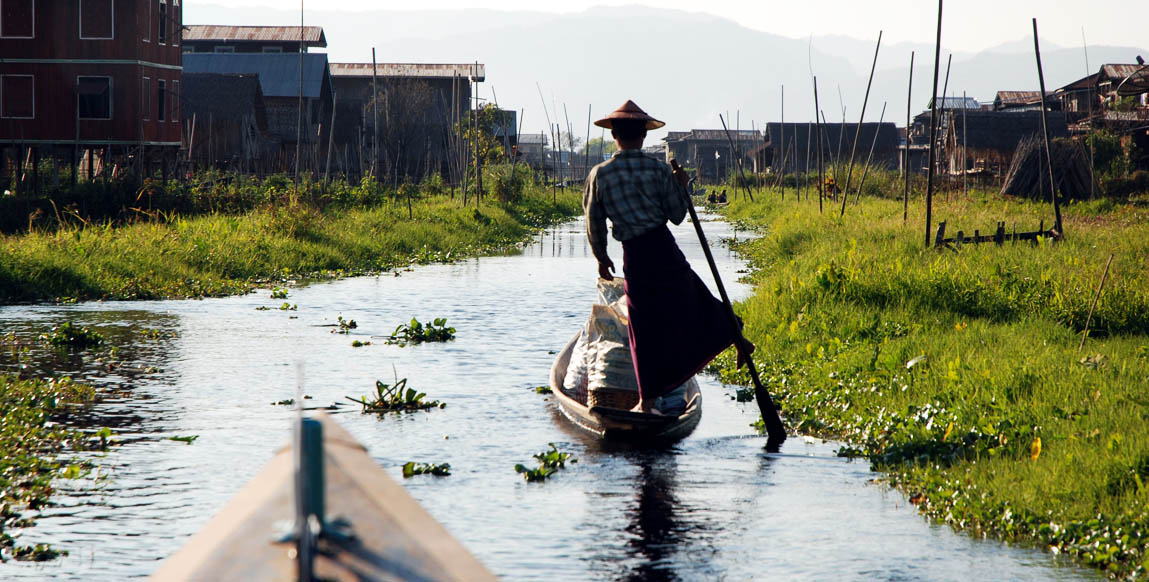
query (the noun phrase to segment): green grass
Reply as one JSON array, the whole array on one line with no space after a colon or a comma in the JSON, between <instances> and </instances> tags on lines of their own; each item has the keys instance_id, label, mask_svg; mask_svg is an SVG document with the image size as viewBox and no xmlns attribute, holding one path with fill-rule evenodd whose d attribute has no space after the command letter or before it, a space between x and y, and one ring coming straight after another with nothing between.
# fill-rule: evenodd
<instances>
[{"instance_id":1,"label":"green grass","mask_svg":"<svg viewBox=\"0 0 1149 582\"><path fill-rule=\"evenodd\" d=\"M386 199L363 206L329 205L324 211L311 204L282 202L239 214L214 213L192 217L168 216L127 225L75 225L0 238L0 303L60 300L115 299L149 299L216 296L246 292L262 283L366 273L417 263L444 261L497 251L518 243L538 227L577 215L581 210L577 191L562 192L554 205L550 192L535 186L511 203L484 202L479 209L441 195L425 195L412 203L413 218L409 218L405 199Z\"/></svg>"},{"instance_id":2,"label":"green grass","mask_svg":"<svg viewBox=\"0 0 1149 582\"><path fill-rule=\"evenodd\" d=\"M911 221L903 223L901 201L866 197L840 220L833 202L819 216L817 200L779 203L777 192L760 191L756 203L735 199L725 211L729 218L759 229L763 237L737 246L751 263L754 294L739 305L763 375L790 425L802 433L841 439L851 444L841 454L864 454L930 516L961 529L1040 544L1116 574L1144 575L1149 567L1149 392L1149 212L1144 201L1079 203L1064 206L1065 241L964 247L960 252L926 249L922 200L911 201ZM934 224L946 219L949 232L992 231L998 221L1035 231L1040 219L1053 223L1049 205L1007 200L982 192L935 198ZM1083 350L1077 351L1091 302L1110 252L1116 256ZM744 385L749 378L734 371L732 354L727 353L716 364L725 380Z\"/></svg>"},{"instance_id":3,"label":"green grass","mask_svg":"<svg viewBox=\"0 0 1149 582\"><path fill-rule=\"evenodd\" d=\"M92 440L82 432L64 427L59 424L72 406L90 402L96 397L91 387L75 383L66 378L48 381L20 379L10 375L0 374L0 460L0 557L24 560L51 560L62 553L46 545L20 546L11 532L33 525L35 512L49 504L55 479L65 477L75 478L87 473L88 467L68 463L57 458L61 452L106 447L106 432L97 433Z\"/></svg>"}]
</instances>

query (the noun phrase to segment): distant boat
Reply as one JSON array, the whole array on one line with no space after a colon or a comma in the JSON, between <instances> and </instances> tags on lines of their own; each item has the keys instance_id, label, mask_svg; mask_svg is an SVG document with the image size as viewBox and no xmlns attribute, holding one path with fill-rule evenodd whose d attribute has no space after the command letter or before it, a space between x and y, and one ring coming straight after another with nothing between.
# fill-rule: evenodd
<instances>
[{"instance_id":1,"label":"distant boat","mask_svg":"<svg viewBox=\"0 0 1149 582\"><path fill-rule=\"evenodd\" d=\"M684 386L685 408L675 414L662 415L632 412L628 409L636 404L637 394L633 395L634 401L619 399L609 404L594 403L588 407L588 395L568 392L563 387L566 374L579 335L577 333L558 355L552 366L549 383L563 415L579 428L608 440L654 443L669 443L683 438L691 433L700 421L702 409L701 391L696 380L692 377Z\"/></svg>"},{"instance_id":2,"label":"distant boat","mask_svg":"<svg viewBox=\"0 0 1149 582\"><path fill-rule=\"evenodd\" d=\"M433 580L440 581L496 581L495 577L436 521L368 455L365 448L328 415L321 414L316 418L322 426L326 514L348 520L351 539L320 540L314 563L314 580L351 581ZM291 524L295 514L295 476L293 448L289 446L279 451L258 475L150 577L154 580L282 581L298 579L297 542L274 543L277 524Z\"/></svg>"}]
</instances>

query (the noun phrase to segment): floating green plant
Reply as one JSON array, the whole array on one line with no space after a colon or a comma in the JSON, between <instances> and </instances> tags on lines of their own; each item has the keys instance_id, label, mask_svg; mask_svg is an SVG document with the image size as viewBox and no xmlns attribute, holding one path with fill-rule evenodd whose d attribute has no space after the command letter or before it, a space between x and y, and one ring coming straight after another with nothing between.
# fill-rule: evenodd
<instances>
[{"instance_id":1,"label":"floating green plant","mask_svg":"<svg viewBox=\"0 0 1149 582\"><path fill-rule=\"evenodd\" d=\"M533 389L536 393L545 395L553 393L553 389L548 386L538 386Z\"/></svg>"},{"instance_id":2,"label":"floating green plant","mask_svg":"<svg viewBox=\"0 0 1149 582\"><path fill-rule=\"evenodd\" d=\"M179 442L182 442L189 445L199 438L199 435L190 435L188 436L177 436L169 437L168 440Z\"/></svg>"},{"instance_id":3,"label":"floating green plant","mask_svg":"<svg viewBox=\"0 0 1149 582\"><path fill-rule=\"evenodd\" d=\"M285 302L278 308L282 311L295 311L299 308L297 305L288 303L289 302Z\"/></svg>"},{"instance_id":4,"label":"floating green plant","mask_svg":"<svg viewBox=\"0 0 1149 582\"><path fill-rule=\"evenodd\" d=\"M390 385L377 381L375 394L359 398L345 397L349 400L363 406L363 412L378 413L415 411L436 408L445 408L446 404L435 400L426 400L426 394L411 388L406 387L407 379L403 378Z\"/></svg>"},{"instance_id":5,"label":"floating green plant","mask_svg":"<svg viewBox=\"0 0 1149 582\"><path fill-rule=\"evenodd\" d=\"M356 347L356 348L360 347L369 346L373 343L369 341L365 342L358 340L353 340L351 344L352 347Z\"/></svg>"},{"instance_id":6,"label":"floating green plant","mask_svg":"<svg viewBox=\"0 0 1149 582\"><path fill-rule=\"evenodd\" d=\"M430 474L436 476L449 476L451 468L449 463L436 464L408 462L403 465L402 470L404 478L409 478L416 475L425 474Z\"/></svg>"},{"instance_id":7,"label":"floating green plant","mask_svg":"<svg viewBox=\"0 0 1149 582\"><path fill-rule=\"evenodd\" d=\"M289 294L288 290L285 288L276 286L278 287L273 288L270 297L272 299L284 299L288 298Z\"/></svg>"},{"instance_id":8,"label":"floating green plant","mask_svg":"<svg viewBox=\"0 0 1149 582\"><path fill-rule=\"evenodd\" d=\"M356 329L358 326L355 320L345 319L341 316L337 316L337 322L334 329L330 333L345 334L343 335L349 334L351 329Z\"/></svg>"},{"instance_id":9,"label":"floating green plant","mask_svg":"<svg viewBox=\"0 0 1149 582\"><path fill-rule=\"evenodd\" d=\"M529 482L540 482L544 481L564 466L568 460L572 463L577 462L577 459L572 458L572 454L559 451L554 443L549 443L550 449L533 456L540 464L537 468L529 468L522 464L515 464L515 471L523 475L524 479Z\"/></svg>"},{"instance_id":10,"label":"floating green plant","mask_svg":"<svg viewBox=\"0 0 1149 582\"><path fill-rule=\"evenodd\" d=\"M55 346L84 348L96 346L104 343L105 339L103 335L86 327L77 327L71 322L66 322L52 328L50 332L39 336L40 340Z\"/></svg>"},{"instance_id":11,"label":"floating green plant","mask_svg":"<svg viewBox=\"0 0 1149 582\"><path fill-rule=\"evenodd\" d=\"M260 307L256 307L255 310L260 311L269 311L270 309L269 307L265 306L258 306Z\"/></svg>"},{"instance_id":12,"label":"floating green plant","mask_svg":"<svg viewBox=\"0 0 1149 582\"><path fill-rule=\"evenodd\" d=\"M455 339L455 328L446 326L447 318L437 318L426 324L421 323L413 317L409 323L399 325L387 340L387 344L396 344L402 346L412 343L435 342L444 342Z\"/></svg>"}]
</instances>

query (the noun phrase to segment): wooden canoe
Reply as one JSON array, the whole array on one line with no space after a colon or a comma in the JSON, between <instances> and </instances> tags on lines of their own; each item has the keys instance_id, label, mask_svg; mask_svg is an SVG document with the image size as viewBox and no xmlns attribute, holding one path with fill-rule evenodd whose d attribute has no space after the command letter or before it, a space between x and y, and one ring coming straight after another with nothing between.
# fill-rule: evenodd
<instances>
[{"instance_id":1,"label":"wooden canoe","mask_svg":"<svg viewBox=\"0 0 1149 582\"><path fill-rule=\"evenodd\" d=\"M685 398L687 405L680 415L674 416L646 414L598 406L589 407L562 388L574 347L579 337L577 333L558 355L552 366L549 383L559 407L564 416L581 429L608 440L654 443L669 443L683 438L691 433L701 419L701 392L695 378L688 380Z\"/></svg>"},{"instance_id":2,"label":"wooden canoe","mask_svg":"<svg viewBox=\"0 0 1149 582\"><path fill-rule=\"evenodd\" d=\"M330 553L322 554L315 561L315 575L326 581L397 581L401 580L494 581L494 576L419 505L401 486L391 479L367 453L365 448L329 416L321 413L315 417L323 424L324 462L328 519L343 517L350 521L355 540L337 544ZM279 581L296 579L295 543L273 543L278 524L291 523L294 507L292 448L288 446L278 452L262 471L177 552L168 558L150 578L154 580L208 580Z\"/></svg>"}]
</instances>

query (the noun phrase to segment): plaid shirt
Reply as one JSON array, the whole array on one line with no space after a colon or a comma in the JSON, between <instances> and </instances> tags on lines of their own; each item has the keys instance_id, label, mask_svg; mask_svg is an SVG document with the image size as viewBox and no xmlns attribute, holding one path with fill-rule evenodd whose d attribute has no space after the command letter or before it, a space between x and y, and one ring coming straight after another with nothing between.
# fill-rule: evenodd
<instances>
[{"instance_id":1,"label":"plaid shirt","mask_svg":"<svg viewBox=\"0 0 1149 582\"><path fill-rule=\"evenodd\" d=\"M587 221L588 239L594 255L600 263L608 260L606 218L611 218L614 238L620 241L629 240L665 224L669 221L680 225L687 211L686 200L668 165L642 154L641 150L620 150L609 160L594 167L588 176L585 187L583 205Z\"/></svg>"}]
</instances>

